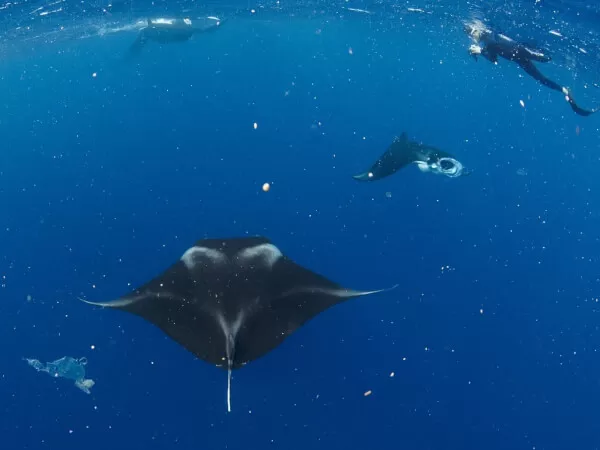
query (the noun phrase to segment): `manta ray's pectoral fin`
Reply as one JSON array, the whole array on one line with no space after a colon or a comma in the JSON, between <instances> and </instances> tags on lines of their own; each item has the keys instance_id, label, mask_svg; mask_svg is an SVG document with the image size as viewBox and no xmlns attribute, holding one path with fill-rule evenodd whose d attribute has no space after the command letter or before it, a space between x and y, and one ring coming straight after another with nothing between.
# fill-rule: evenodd
<instances>
[{"instance_id":1,"label":"manta ray's pectoral fin","mask_svg":"<svg viewBox=\"0 0 600 450\"><path fill-rule=\"evenodd\" d=\"M403 132L399 137L395 137L392 143L370 168L370 169L360 174L352 176L359 181L374 181L391 175L406 166L415 161L417 157L415 153L415 145L409 141L407 133Z\"/></svg>"},{"instance_id":2,"label":"manta ray's pectoral fin","mask_svg":"<svg viewBox=\"0 0 600 450\"><path fill-rule=\"evenodd\" d=\"M249 313L243 327L240 327L236 340L236 351L234 363L235 367L239 367L243 364L257 359L274 349L307 322L329 308L352 298L369 295L388 290L360 291L345 288L312 271L308 270L288 259L280 259L274 266L270 276L269 287L262 298L262 306L259 314Z\"/></svg>"},{"instance_id":3,"label":"manta ray's pectoral fin","mask_svg":"<svg viewBox=\"0 0 600 450\"><path fill-rule=\"evenodd\" d=\"M395 136L393 142L396 143L400 143L407 144L408 142L408 136L406 132L402 132L400 136Z\"/></svg>"}]
</instances>

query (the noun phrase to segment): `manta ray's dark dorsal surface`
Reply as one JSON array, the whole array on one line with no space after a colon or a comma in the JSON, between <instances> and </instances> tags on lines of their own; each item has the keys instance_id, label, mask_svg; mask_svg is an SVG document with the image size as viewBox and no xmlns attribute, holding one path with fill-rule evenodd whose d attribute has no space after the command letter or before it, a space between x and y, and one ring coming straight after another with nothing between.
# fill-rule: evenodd
<instances>
[{"instance_id":1,"label":"manta ray's dark dorsal surface","mask_svg":"<svg viewBox=\"0 0 600 450\"><path fill-rule=\"evenodd\" d=\"M230 409L230 388L231 370L239 368L271 351L306 322L330 307L347 299L381 291L357 291L346 289L321 276L302 267L285 256L268 239L261 237L250 238L208 239L200 241L186 251L178 261L157 277L123 297L108 303L85 301L91 304L124 310L137 315L159 327L174 340L201 359L228 370L228 412Z\"/></svg>"}]
</instances>

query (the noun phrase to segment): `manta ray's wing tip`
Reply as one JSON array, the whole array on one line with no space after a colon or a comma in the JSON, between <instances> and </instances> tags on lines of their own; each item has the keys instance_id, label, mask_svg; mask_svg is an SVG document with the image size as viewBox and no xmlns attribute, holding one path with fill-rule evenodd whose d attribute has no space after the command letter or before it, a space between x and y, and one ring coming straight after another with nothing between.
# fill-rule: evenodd
<instances>
[{"instance_id":1,"label":"manta ray's wing tip","mask_svg":"<svg viewBox=\"0 0 600 450\"><path fill-rule=\"evenodd\" d=\"M366 172L356 175L352 175L353 179L360 181L369 181L373 178L373 174L370 172Z\"/></svg>"},{"instance_id":2,"label":"manta ray's wing tip","mask_svg":"<svg viewBox=\"0 0 600 450\"><path fill-rule=\"evenodd\" d=\"M397 288L400 284L398 283L388 288L383 288L381 289L363 292L363 295L367 295L380 293L387 292L391 291Z\"/></svg>"},{"instance_id":3,"label":"manta ray's wing tip","mask_svg":"<svg viewBox=\"0 0 600 450\"><path fill-rule=\"evenodd\" d=\"M108 307L115 306L110 303L112 302L96 302L90 301L82 297L78 297L80 296L76 297L82 302L90 305L102 307Z\"/></svg>"},{"instance_id":4,"label":"manta ray's wing tip","mask_svg":"<svg viewBox=\"0 0 600 450\"><path fill-rule=\"evenodd\" d=\"M339 296L348 297L357 297L370 295L382 293L394 290L395 289L400 285L396 284L391 287L373 290L363 291L351 290L347 290L342 294Z\"/></svg>"}]
</instances>

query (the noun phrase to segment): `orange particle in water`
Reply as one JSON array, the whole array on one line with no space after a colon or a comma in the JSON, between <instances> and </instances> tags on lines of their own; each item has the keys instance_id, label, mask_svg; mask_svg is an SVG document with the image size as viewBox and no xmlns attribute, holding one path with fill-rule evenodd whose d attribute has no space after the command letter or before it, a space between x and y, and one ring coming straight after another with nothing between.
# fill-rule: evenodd
<instances>
[{"instance_id":1,"label":"orange particle in water","mask_svg":"<svg viewBox=\"0 0 600 450\"><path fill-rule=\"evenodd\" d=\"M268 183L264 183L262 187L262 189L264 192L268 192L270 189L270 184Z\"/></svg>"}]
</instances>

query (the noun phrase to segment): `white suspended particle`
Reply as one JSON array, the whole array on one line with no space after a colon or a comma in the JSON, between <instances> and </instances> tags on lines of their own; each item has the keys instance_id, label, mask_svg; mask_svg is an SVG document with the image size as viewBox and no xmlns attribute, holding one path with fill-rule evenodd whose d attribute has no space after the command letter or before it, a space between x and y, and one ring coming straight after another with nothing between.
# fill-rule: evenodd
<instances>
[{"instance_id":1,"label":"white suspended particle","mask_svg":"<svg viewBox=\"0 0 600 450\"><path fill-rule=\"evenodd\" d=\"M347 7L346 9L349 11L366 14L372 14L372 12L364 9L355 8Z\"/></svg>"},{"instance_id":2,"label":"white suspended particle","mask_svg":"<svg viewBox=\"0 0 600 450\"><path fill-rule=\"evenodd\" d=\"M253 123L253 127L255 130L259 127L258 126L257 122L255 122Z\"/></svg>"},{"instance_id":3,"label":"white suspended particle","mask_svg":"<svg viewBox=\"0 0 600 450\"><path fill-rule=\"evenodd\" d=\"M525 105L525 104L523 100L520 100L519 102L522 108L523 107L524 109Z\"/></svg>"}]
</instances>

